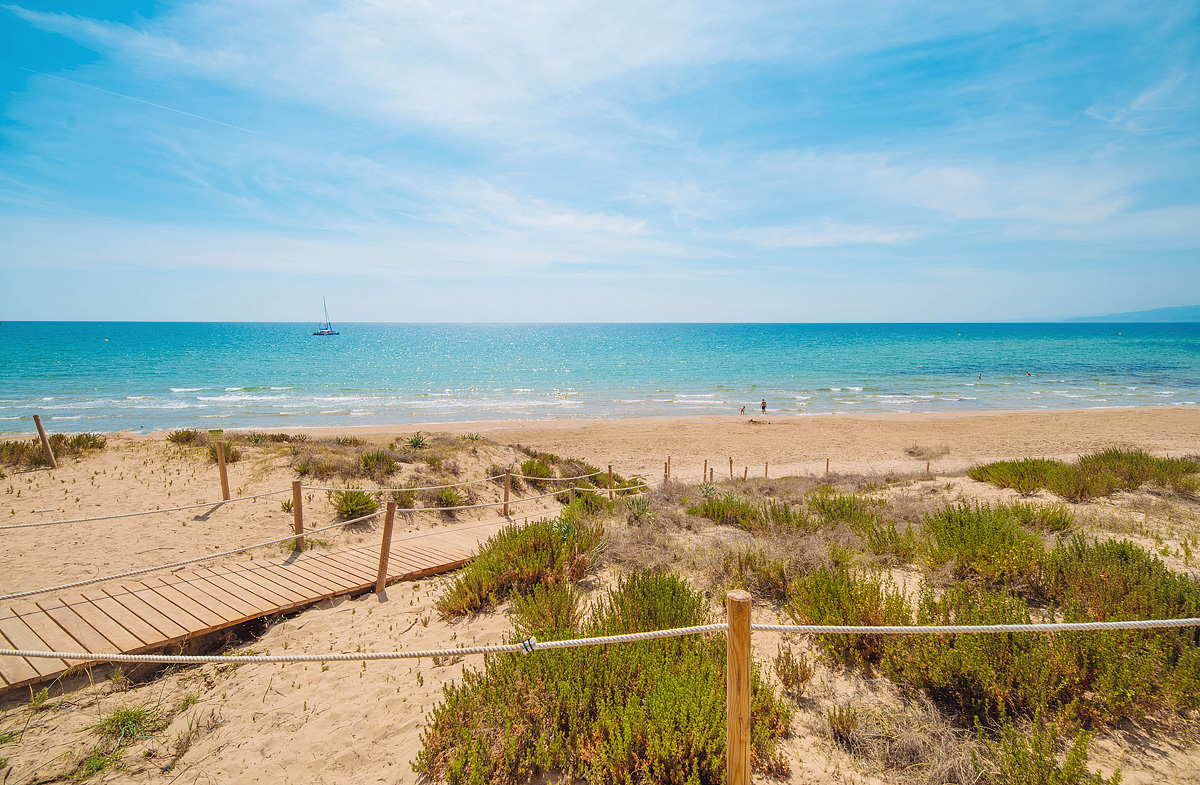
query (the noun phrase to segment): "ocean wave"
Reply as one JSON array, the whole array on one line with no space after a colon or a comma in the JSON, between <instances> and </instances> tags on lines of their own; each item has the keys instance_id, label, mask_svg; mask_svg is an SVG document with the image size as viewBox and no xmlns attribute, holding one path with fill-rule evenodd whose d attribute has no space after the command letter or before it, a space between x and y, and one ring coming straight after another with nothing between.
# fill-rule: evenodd
<instances>
[{"instance_id":1,"label":"ocean wave","mask_svg":"<svg viewBox=\"0 0 1200 785\"><path fill-rule=\"evenodd\" d=\"M175 388L173 387L169 389L173 393L177 393L196 392L201 391L205 388Z\"/></svg>"}]
</instances>

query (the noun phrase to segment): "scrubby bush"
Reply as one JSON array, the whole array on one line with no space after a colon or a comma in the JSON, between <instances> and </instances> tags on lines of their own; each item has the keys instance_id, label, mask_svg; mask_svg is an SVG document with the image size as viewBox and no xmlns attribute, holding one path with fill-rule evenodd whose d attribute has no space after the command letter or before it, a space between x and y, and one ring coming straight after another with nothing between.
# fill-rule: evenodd
<instances>
[{"instance_id":1,"label":"scrubby bush","mask_svg":"<svg viewBox=\"0 0 1200 785\"><path fill-rule=\"evenodd\" d=\"M926 518L922 526L930 538L928 559L932 567L946 566L956 580L970 580L990 586L1013 584L1028 594L1036 594L1041 586L1041 572L1044 549L1040 538L1021 526L1021 520L1029 518L1027 506L1016 508L1007 505L971 504L964 502Z\"/></svg>"},{"instance_id":2,"label":"scrubby bush","mask_svg":"<svg viewBox=\"0 0 1200 785\"><path fill-rule=\"evenodd\" d=\"M224 457L227 464L240 461L244 456L241 450L235 445L226 441L223 445ZM208 453L210 462L214 463L218 462L217 446L214 442L208 445Z\"/></svg>"},{"instance_id":3,"label":"scrubby bush","mask_svg":"<svg viewBox=\"0 0 1200 785\"><path fill-rule=\"evenodd\" d=\"M360 489L351 488L343 490L332 491L331 500L339 518L343 520L348 520L361 517L377 511L379 506L376 496Z\"/></svg>"},{"instance_id":4,"label":"scrubby bush","mask_svg":"<svg viewBox=\"0 0 1200 785\"><path fill-rule=\"evenodd\" d=\"M0 441L0 463L9 465L34 468L49 465L39 437L30 440ZM49 445L56 458L77 457L87 452L100 450L106 447L107 439L103 434L85 433L70 435L55 433L48 436Z\"/></svg>"},{"instance_id":5,"label":"scrubby bush","mask_svg":"<svg viewBox=\"0 0 1200 785\"><path fill-rule=\"evenodd\" d=\"M800 624L871 626L907 625L911 620L911 606L901 590L877 572L854 571L843 562L818 569L796 579L790 586L787 612ZM821 646L836 662L871 669L881 661L889 645L886 636L877 634L822 634L818 639Z\"/></svg>"},{"instance_id":6,"label":"scrubby bush","mask_svg":"<svg viewBox=\"0 0 1200 785\"><path fill-rule=\"evenodd\" d=\"M360 460L363 471L369 476L381 482L398 468L398 464L390 454L381 450L360 454Z\"/></svg>"},{"instance_id":7,"label":"scrubby bush","mask_svg":"<svg viewBox=\"0 0 1200 785\"><path fill-rule=\"evenodd\" d=\"M603 539L603 528L588 522L544 519L527 525L508 525L487 542L478 556L463 569L437 604L438 610L446 616L454 617L482 611L512 594L526 594L539 584L555 585L578 580L592 568L594 556L593 551Z\"/></svg>"},{"instance_id":8,"label":"scrubby bush","mask_svg":"<svg viewBox=\"0 0 1200 785\"><path fill-rule=\"evenodd\" d=\"M1087 768L1088 748L1094 733L1082 732L1077 735L1060 763L1058 753L1061 745L1057 724L1046 722L1039 713L1027 731L1023 731L1010 722L1004 722L997 739L991 739L981 732L980 741L986 753L978 758L984 785L1028 785L1035 783L1050 785L1119 785L1121 779L1119 770L1106 780L1098 773L1089 772Z\"/></svg>"},{"instance_id":9,"label":"scrubby bush","mask_svg":"<svg viewBox=\"0 0 1200 785\"><path fill-rule=\"evenodd\" d=\"M723 636L688 636L602 647L594 646L489 658L482 671L467 670L460 681L447 684L422 736L422 748L413 766L419 774L453 783L519 783L551 773L560 773L566 781L692 783L714 785L725 782L725 644ZM623 578L616 589L596 606L581 630L545 630L552 637L607 635L707 624L706 602L675 575L638 572ZM781 776L788 767L776 750L776 740L788 733L791 712L754 668L752 675L752 768Z\"/></svg>"},{"instance_id":10,"label":"scrubby bush","mask_svg":"<svg viewBox=\"0 0 1200 785\"><path fill-rule=\"evenodd\" d=\"M996 462L971 468L967 474L974 479L1027 494L1046 489L1069 501L1080 502L1125 490L1135 490L1147 484L1153 484L1186 495L1194 494L1200 486L1200 462L1190 458L1158 458L1139 450L1124 450L1115 448L1081 457L1075 465L1048 459L1029 459Z\"/></svg>"},{"instance_id":11,"label":"scrubby bush","mask_svg":"<svg viewBox=\"0 0 1200 785\"><path fill-rule=\"evenodd\" d=\"M536 490L541 491L550 485L549 480L555 476L550 466L536 458L530 458L521 464L520 471L525 481Z\"/></svg>"},{"instance_id":12,"label":"scrubby bush","mask_svg":"<svg viewBox=\"0 0 1200 785\"><path fill-rule=\"evenodd\" d=\"M183 429L179 430L173 430L168 433L166 437L167 441L178 446L207 446L209 441L207 432L197 429Z\"/></svg>"},{"instance_id":13,"label":"scrubby bush","mask_svg":"<svg viewBox=\"0 0 1200 785\"><path fill-rule=\"evenodd\" d=\"M411 437L402 441L402 444L409 450L414 452L424 449L430 445L427 438L418 431Z\"/></svg>"},{"instance_id":14,"label":"scrubby bush","mask_svg":"<svg viewBox=\"0 0 1200 785\"><path fill-rule=\"evenodd\" d=\"M396 504L399 509L415 509L416 505L418 483L413 479L409 479L399 488L395 489L390 492L390 497Z\"/></svg>"},{"instance_id":15,"label":"scrubby bush","mask_svg":"<svg viewBox=\"0 0 1200 785\"><path fill-rule=\"evenodd\" d=\"M442 508L447 515L452 515L454 511L446 508L457 508L465 505L467 501L462 492L459 488L449 487L443 487L433 491L433 507Z\"/></svg>"}]
</instances>

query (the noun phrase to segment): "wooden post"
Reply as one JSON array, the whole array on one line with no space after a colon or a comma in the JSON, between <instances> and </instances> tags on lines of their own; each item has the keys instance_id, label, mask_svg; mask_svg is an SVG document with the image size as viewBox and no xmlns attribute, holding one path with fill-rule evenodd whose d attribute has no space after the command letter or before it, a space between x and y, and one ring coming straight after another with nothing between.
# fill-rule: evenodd
<instances>
[{"instance_id":1,"label":"wooden post","mask_svg":"<svg viewBox=\"0 0 1200 785\"><path fill-rule=\"evenodd\" d=\"M702 482L705 482L709 474L708 463L707 459L705 459L701 478Z\"/></svg>"},{"instance_id":2,"label":"wooden post","mask_svg":"<svg viewBox=\"0 0 1200 785\"><path fill-rule=\"evenodd\" d=\"M608 484L609 500L611 501L614 497L613 488L614 484L613 479L613 471L612 466L610 463L608 466Z\"/></svg>"},{"instance_id":3,"label":"wooden post","mask_svg":"<svg viewBox=\"0 0 1200 785\"><path fill-rule=\"evenodd\" d=\"M930 462L931 461L927 460L926 471L927 476L930 472Z\"/></svg>"},{"instance_id":4,"label":"wooden post","mask_svg":"<svg viewBox=\"0 0 1200 785\"><path fill-rule=\"evenodd\" d=\"M727 595L727 781L728 785L750 785L751 679L751 594L744 590L732 590Z\"/></svg>"},{"instance_id":5,"label":"wooden post","mask_svg":"<svg viewBox=\"0 0 1200 785\"><path fill-rule=\"evenodd\" d=\"M769 478L769 462L767 462L764 466L764 478Z\"/></svg>"},{"instance_id":6,"label":"wooden post","mask_svg":"<svg viewBox=\"0 0 1200 785\"><path fill-rule=\"evenodd\" d=\"M230 500L230 495L229 486L227 474L226 463L223 441L216 441L216 449L223 500Z\"/></svg>"},{"instance_id":7,"label":"wooden post","mask_svg":"<svg viewBox=\"0 0 1200 785\"><path fill-rule=\"evenodd\" d=\"M570 488L569 495L569 504L572 505L575 503L576 489L575 483L574 482Z\"/></svg>"},{"instance_id":8,"label":"wooden post","mask_svg":"<svg viewBox=\"0 0 1200 785\"><path fill-rule=\"evenodd\" d=\"M504 517L508 517L509 513L509 505L511 481L511 468L505 468L504 489L504 498L503 513Z\"/></svg>"},{"instance_id":9,"label":"wooden post","mask_svg":"<svg viewBox=\"0 0 1200 785\"><path fill-rule=\"evenodd\" d=\"M730 478L733 479L734 477L733 461L731 456L729 459L729 464Z\"/></svg>"},{"instance_id":10,"label":"wooden post","mask_svg":"<svg viewBox=\"0 0 1200 785\"><path fill-rule=\"evenodd\" d=\"M744 475L743 477L744 481L748 479L748 467L747 465L744 469Z\"/></svg>"},{"instance_id":11,"label":"wooden post","mask_svg":"<svg viewBox=\"0 0 1200 785\"><path fill-rule=\"evenodd\" d=\"M826 460L826 466L825 473L829 475L830 467L830 462L828 458Z\"/></svg>"},{"instance_id":12,"label":"wooden post","mask_svg":"<svg viewBox=\"0 0 1200 785\"><path fill-rule=\"evenodd\" d=\"M305 545L302 504L302 488L300 479L292 481L292 493L294 528L294 532L297 536L295 540L295 550L303 550Z\"/></svg>"},{"instance_id":13,"label":"wooden post","mask_svg":"<svg viewBox=\"0 0 1200 785\"><path fill-rule=\"evenodd\" d=\"M396 507L396 501L388 501L386 510L376 585L375 589L376 593L382 592L386 586L387 571L394 518Z\"/></svg>"},{"instance_id":14,"label":"wooden post","mask_svg":"<svg viewBox=\"0 0 1200 785\"><path fill-rule=\"evenodd\" d=\"M57 463L49 443L48 437L42 424L40 416L35 414L33 417L43 448L45 456L51 469L57 469Z\"/></svg>"},{"instance_id":15,"label":"wooden post","mask_svg":"<svg viewBox=\"0 0 1200 785\"><path fill-rule=\"evenodd\" d=\"M664 463L664 483L669 480L669 461Z\"/></svg>"},{"instance_id":16,"label":"wooden post","mask_svg":"<svg viewBox=\"0 0 1200 785\"><path fill-rule=\"evenodd\" d=\"M708 480L711 485L714 481L715 467L709 469L709 473Z\"/></svg>"},{"instance_id":17,"label":"wooden post","mask_svg":"<svg viewBox=\"0 0 1200 785\"><path fill-rule=\"evenodd\" d=\"M671 457L672 456L668 455L666 466L666 474L668 478L670 477L671 463Z\"/></svg>"}]
</instances>

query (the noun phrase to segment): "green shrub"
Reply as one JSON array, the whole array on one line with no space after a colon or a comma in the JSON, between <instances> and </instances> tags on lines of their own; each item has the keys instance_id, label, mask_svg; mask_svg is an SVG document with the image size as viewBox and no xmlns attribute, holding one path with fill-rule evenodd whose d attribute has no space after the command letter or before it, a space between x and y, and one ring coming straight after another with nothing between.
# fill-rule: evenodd
<instances>
[{"instance_id":1,"label":"green shrub","mask_svg":"<svg viewBox=\"0 0 1200 785\"><path fill-rule=\"evenodd\" d=\"M240 449L235 445L226 441L223 448L225 460L226 464L237 462L244 457ZM218 462L217 447L215 443L210 443L208 448L209 460L213 463Z\"/></svg>"},{"instance_id":2,"label":"green shrub","mask_svg":"<svg viewBox=\"0 0 1200 785\"><path fill-rule=\"evenodd\" d=\"M184 429L170 431L166 436L167 441L180 446L207 446L209 441L207 432L197 429Z\"/></svg>"},{"instance_id":3,"label":"green shrub","mask_svg":"<svg viewBox=\"0 0 1200 785\"><path fill-rule=\"evenodd\" d=\"M378 509L378 502L375 496L360 489L352 488L332 492L331 500L339 519L348 520L361 517L374 512Z\"/></svg>"},{"instance_id":4,"label":"green shrub","mask_svg":"<svg viewBox=\"0 0 1200 785\"><path fill-rule=\"evenodd\" d=\"M1028 594L1035 595L1040 591L1042 562L1044 551L1041 539L1021 526L1022 516L1028 517L1025 504L1018 508L1007 505L971 504L964 502L926 518L922 525L930 538L928 561L933 568L948 565L957 580L970 580L990 586L1012 584Z\"/></svg>"},{"instance_id":5,"label":"green shrub","mask_svg":"<svg viewBox=\"0 0 1200 785\"><path fill-rule=\"evenodd\" d=\"M438 610L446 616L455 617L479 612L514 594L529 594L537 584L555 585L579 580L591 569L594 557L593 551L603 540L603 528L586 522L544 519L527 525L508 525L486 543L478 556L463 569L437 604Z\"/></svg>"},{"instance_id":6,"label":"green shrub","mask_svg":"<svg viewBox=\"0 0 1200 785\"><path fill-rule=\"evenodd\" d=\"M797 657L793 652L790 646L785 647L780 643L777 655L774 661L775 672L785 692L796 698L802 697L814 674L814 667L803 652Z\"/></svg>"},{"instance_id":7,"label":"green shrub","mask_svg":"<svg viewBox=\"0 0 1200 785\"><path fill-rule=\"evenodd\" d=\"M334 443L339 446L354 447L362 446L365 442L363 440L357 437L349 436L342 436L334 438Z\"/></svg>"},{"instance_id":8,"label":"green shrub","mask_svg":"<svg viewBox=\"0 0 1200 785\"><path fill-rule=\"evenodd\" d=\"M789 589L789 602L785 610L800 624L871 626L891 626L911 623L911 607L905 595L893 584L877 573L853 572L846 564L836 564L809 573L796 579ZM878 634L821 634L817 640L833 660L843 664L871 669L882 660L889 644L886 636Z\"/></svg>"},{"instance_id":9,"label":"green shrub","mask_svg":"<svg viewBox=\"0 0 1200 785\"><path fill-rule=\"evenodd\" d=\"M0 441L0 463L33 468L49 465L39 437L31 440ZM55 458L77 457L87 452L103 449L107 443L106 437L101 434L87 433L71 435L56 433L49 435L48 440Z\"/></svg>"},{"instance_id":10,"label":"green shrub","mask_svg":"<svg viewBox=\"0 0 1200 785\"><path fill-rule=\"evenodd\" d=\"M761 506L731 493L720 494L713 493L704 496L701 505L694 505L687 508L688 514L697 515L707 518L720 525L733 526L748 531L757 530L763 522ZM701 485L702 494L713 486Z\"/></svg>"},{"instance_id":11,"label":"green shrub","mask_svg":"<svg viewBox=\"0 0 1200 785\"><path fill-rule=\"evenodd\" d=\"M445 487L434 490L434 506L438 508L443 508L445 514L452 515L454 511L446 508L454 508L464 506L467 501L460 489L452 487Z\"/></svg>"},{"instance_id":12,"label":"green shrub","mask_svg":"<svg viewBox=\"0 0 1200 785\"><path fill-rule=\"evenodd\" d=\"M390 496L391 500L394 501L399 509L415 509L417 498L417 489L418 485L417 481L413 479L409 479L404 485L391 491Z\"/></svg>"},{"instance_id":13,"label":"green shrub","mask_svg":"<svg viewBox=\"0 0 1200 785\"><path fill-rule=\"evenodd\" d=\"M761 551L748 548L740 551L728 552L724 555L723 574L729 577L728 587L746 589L756 596L781 605L786 603L789 597L789 588L791 583L797 576L795 570L782 560L774 558Z\"/></svg>"},{"instance_id":14,"label":"green shrub","mask_svg":"<svg viewBox=\"0 0 1200 785\"><path fill-rule=\"evenodd\" d=\"M819 517L824 524L848 523L852 525L874 517L885 503L883 501L855 494L845 494L828 485L823 485L806 494L806 503L811 511Z\"/></svg>"},{"instance_id":15,"label":"green shrub","mask_svg":"<svg viewBox=\"0 0 1200 785\"><path fill-rule=\"evenodd\" d=\"M626 498L623 502L630 522L639 522L645 519L652 517L652 511L650 499L644 496Z\"/></svg>"},{"instance_id":16,"label":"green shrub","mask_svg":"<svg viewBox=\"0 0 1200 785\"><path fill-rule=\"evenodd\" d=\"M293 466L300 477L314 476L323 480L339 474L338 466L324 457L313 455L309 455L297 461Z\"/></svg>"},{"instance_id":17,"label":"green shrub","mask_svg":"<svg viewBox=\"0 0 1200 785\"><path fill-rule=\"evenodd\" d=\"M854 735L859 725L858 711L850 704L838 704L826 712L826 718L832 738L840 744L846 747L851 747Z\"/></svg>"},{"instance_id":18,"label":"green shrub","mask_svg":"<svg viewBox=\"0 0 1200 785\"><path fill-rule=\"evenodd\" d=\"M491 657L481 671L466 670L461 681L447 684L422 736L422 747L412 767L420 774L452 783L520 783L550 773L560 773L565 781L693 783L711 785L725 782L725 643L722 636L678 638ZM708 622L704 599L674 575L636 572L622 579L614 592L597 604L580 631L563 634L606 635L697 625ZM753 669L752 676L752 768L782 776L788 768L776 750L776 740L788 732L791 711Z\"/></svg>"},{"instance_id":19,"label":"green shrub","mask_svg":"<svg viewBox=\"0 0 1200 785\"><path fill-rule=\"evenodd\" d=\"M521 464L520 472L531 487L539 491L545 490L549 485L548 481L554 477L554 473L550 466L536 458L531 458Z\"/></svg>"},{"instance_id":20,"label":"green shrub","mask_svg":"<svg viewBox=\"0 0 1200 785\"><path fill-rule=\"evenodd\" d=\"M418 431L412 436L402 442L407 449L415 452L426 448L429 444L427 439Z\"/></svg>"},{"instance_id":21,"label":"green shrub","mask_svg":"<svg viewBox=\"0 0 1200 785\"><path fill-rule=\"evenodd\" d=\"M553 585L542 583L536 584L528 594L513 596L512 607L515 618L514 627L521 637L535 636L539 640L554 640L576 631L581 621L580 604L583 596L575 584L565 582Z\"/></svg>"},{"instance_id":22,"label":"green shrub","mask_svg":"<svg viewBox=\"0 0 1200 785\"><path fill-rule=\"evenodd\" d=\"M91 727L100 734L113 740L119 745L128 744L165 728L169 722L157 707L129 707L125 706L115 710Z\"/></svg>"},{"instance_id":23,"label":"green shrub","mask_svg":"<svg viewBox=\"0 0 1200 785\"><path fill-rule=\"evenodd\" d=\"M1200 463L1190 458L1158 458L1139 450L1111 449L1081 457L1075 465L1047 459L1029 459L996 462L969 469L968 476L1000 487L1013 488L1024 494L1031 494L1042 488L1070 501L1079 502L1108 495L1123 490L1135 490L1149 483L1187 495L1195 495L1199 483Z\"/></svg>"},{"instance_id":24,"label":"green shrub","mask_svg":"<svg viewBox=\"0 0 1200 785\"><path fill-rule=\"evenodd\" d=\"M367 475L381 482L398 468L398 465L391 455L383 451L374 451L361 454L360 459L363 470Z\"/></svg>"},{"instance_id":25,"label":"green shrub","mask_svg":"<svg viewBox=\"0 0 1200 785\"><path fill-rule=\"evenodd\" d=\"M1087 769L1088 747L1094 734L1083 731L1076 737L1061 763L1057 756L1061 745L1057 725L1048 722L1039 714L1034 720L1028 732L1023 732L1007 721L1003 725L998 739L993 740L980 731L979 736L986 755L976 758L982 770L982 782L991 785L1119 785L1121 779L1119 770L1107 781L1099 773L1090 773Z\"/></svg>"}]
</instances>

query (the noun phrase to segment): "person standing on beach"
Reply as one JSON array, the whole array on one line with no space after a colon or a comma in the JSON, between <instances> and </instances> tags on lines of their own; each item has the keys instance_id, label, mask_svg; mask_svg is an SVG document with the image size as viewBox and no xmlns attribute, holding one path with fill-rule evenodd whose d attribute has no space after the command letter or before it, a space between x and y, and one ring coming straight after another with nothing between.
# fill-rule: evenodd
<instances>
[{"instance_id":1,"label":"person standing on beach","mask_svg":"<svg viewBox=\"0 0 1200 785\"><path fill-rule=\"evenodd\" d=\"M746 408L744 404L741 408L740 414L743 415L745 415L745 410Z\"/></svg>"},{"instance_id":2,"label":"person standing on beach","mask_svg":"<svg viewBox=\"0 0 1200 785\"><path fill-rule=\"evenodd\" d=\"M767 408L766 402L764 398L761 403L761 409L763 414L765 415Z\"/></svg>"}]
</instances>

